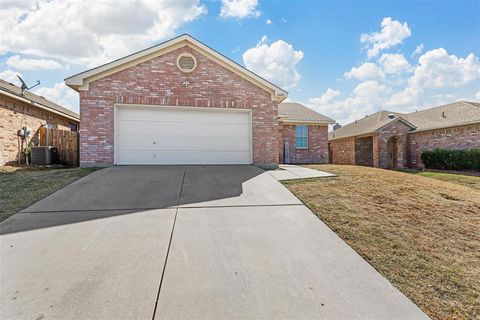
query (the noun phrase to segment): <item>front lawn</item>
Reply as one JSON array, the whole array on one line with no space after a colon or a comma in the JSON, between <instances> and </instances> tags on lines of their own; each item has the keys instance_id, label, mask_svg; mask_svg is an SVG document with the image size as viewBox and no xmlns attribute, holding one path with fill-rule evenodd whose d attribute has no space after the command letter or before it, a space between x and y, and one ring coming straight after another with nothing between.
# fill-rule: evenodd
<instances>
[{"instance_id":1,"label":"front lawn","mask_svg":"<svg viewBox=\"0 0 480 320\"><path fill-rule=\"evenodd\" d=\"M329 165L312 166L312 168L337 174L339 177L304 180L288 181L283 183L357 252L433 319L478 319L480 315L480 191L460 184L457 176L454 183L414 174L364 167Z\"/></svg>"},{"instance_id":2,"label":"front lawn","mask_svg":"<svg viewBox=\"0 0 480 320\"><path fill-rule=\"evenodd\" d=\"M0 221L1 221L67 185L80 178L98 169L96 168L51 169L40 167L9 167L5 166L0 168Z\"/></svg>"},{"instance_id":3,"label":"front lawn","mask_svg":"<svg viewBox=\"0 0 480 320\"><path fill-rule=\"evenodd\" d=\"M420 171L413 174L422 176L450 182L460 184L480 191L480 176L474 176L458 174L445 173L439 172Z\"/></svg>"}]
</instances>

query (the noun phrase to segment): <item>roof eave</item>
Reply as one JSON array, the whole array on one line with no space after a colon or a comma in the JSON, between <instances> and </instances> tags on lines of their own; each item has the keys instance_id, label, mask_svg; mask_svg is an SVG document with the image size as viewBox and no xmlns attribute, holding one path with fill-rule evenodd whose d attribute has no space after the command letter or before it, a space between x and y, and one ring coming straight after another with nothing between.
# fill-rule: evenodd
<instances>
[{"instance_id":1,"label":"roof eave","mask_svg":"<svg viewBox=\"0 0 480 320\"><path fill-rule=\"evenodd\" d=\"M335 122L336 121L322 120L298 120L281 118L280 117L279 121L284 123L293 124L308 124L315 125L313 124L325 125L334 124Z\"/></svg>"},{"instance_id":2,"label":"roof eave","mask_svg":"<svg viewBox=\"0 0 480 320\"><path fill-rule=\"evenodd\" d=\"M3 89L4 88L0 88L0 92L5 95L18 100L22 101L31 105L62 116L75 121L80 122L80 118L79 117L75 117L63 112L59 111L48 106L19 95Z\"/></svg>"}]
</instances>

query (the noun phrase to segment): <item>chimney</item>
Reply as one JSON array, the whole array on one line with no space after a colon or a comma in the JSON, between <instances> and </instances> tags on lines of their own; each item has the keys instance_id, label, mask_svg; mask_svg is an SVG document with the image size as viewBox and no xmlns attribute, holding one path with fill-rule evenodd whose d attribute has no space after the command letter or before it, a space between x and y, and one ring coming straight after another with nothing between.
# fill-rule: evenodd
<instances>
[{"instance_id":1,"label":"chimney","mask_svg":"<svg viewBox=\"0 0 480 320\"><path fill-rule=\"evenodd\" d=\"M333 130L336 130L342 127L338 122L333 125Z\"/></svg>"}]
</instances>

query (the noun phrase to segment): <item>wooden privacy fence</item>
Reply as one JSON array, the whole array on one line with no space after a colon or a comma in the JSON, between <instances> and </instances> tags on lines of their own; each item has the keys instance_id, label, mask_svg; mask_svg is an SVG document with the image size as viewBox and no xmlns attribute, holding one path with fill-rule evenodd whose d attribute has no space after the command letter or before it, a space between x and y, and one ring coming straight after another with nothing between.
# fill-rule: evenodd
<instances>
[{"instance_id":1,"label":"wooden privacy fence","mask_svg":"<svg viewBox=\"0 0 480 320\"><path fill-rule=\"evenodd\" d=\"M67 130L62 130L55 128L49 128L41 127L39 132L40 142L40 146L52 146L57 147L58 153L58 159L60 163L69 166L78 166L78 153L79 137L78 132L74 132Z\"/></svg>"}]
</instances>

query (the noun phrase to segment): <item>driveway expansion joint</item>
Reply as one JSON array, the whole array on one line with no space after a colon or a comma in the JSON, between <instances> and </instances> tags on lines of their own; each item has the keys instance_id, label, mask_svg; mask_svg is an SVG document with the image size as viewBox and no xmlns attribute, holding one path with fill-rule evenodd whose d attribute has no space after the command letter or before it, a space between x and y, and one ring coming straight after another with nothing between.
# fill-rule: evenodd
<instances>
[{"instance_id":1,"label":"driveway expansion joint","mask_svg":"<svg viewBox=\"0 0 480 320\"><path fill-rule=\"evenodd\" d=\"M178 205L180 204L183 188L188 167L185 167L184 173L182 179L182 181L178 198L177 203L176 209L173 222L168 245L165 259L162 271L158 289L154 307L152 316L152 320L156 319L155 318L156 313L159 299L163 282L164 277L168 259L174 232L178 213Z\"/></svg>"}]
</instances>

